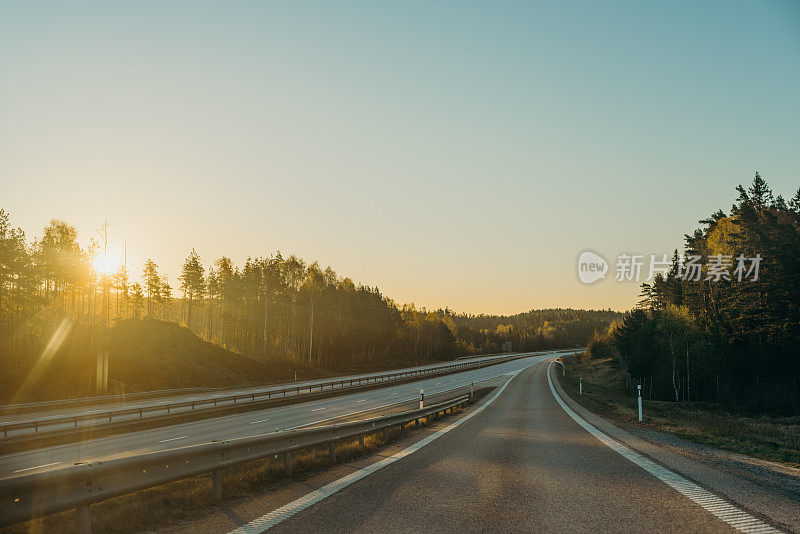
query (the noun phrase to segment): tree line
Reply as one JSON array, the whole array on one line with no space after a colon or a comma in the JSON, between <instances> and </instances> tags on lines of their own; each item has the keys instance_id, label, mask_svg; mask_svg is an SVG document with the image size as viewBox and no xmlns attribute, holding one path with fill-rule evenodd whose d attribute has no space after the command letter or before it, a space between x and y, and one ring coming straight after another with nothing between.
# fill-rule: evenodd
<instances>
[{"instance_id":1,"label":"tree line","mask_svg":"<svg viewBox=\"0 0 800 534\"><path fill-rule=\"evenodd\" d=\"M703 225L686 237L682 256L675 250L669 272L655 276L651 283L642 285L641 303L621 321L594 335L589 347L590 356L612 356L634 377L649 377L654 396L665 400L718 402L745 409L797 412L800 407L800 233L800 188L788 202L775 194L757 172L750 188L736 187L738 196L729 213L719 210L699 222ZM734 265L737 257L760 259L757 277L710 276L706 265L699 276L687 277L685 258L725 258Z\"/></svg>"},{"instance_id":2,"label":"tree line","mask_svg":"<svg viewBox=\"0 0 800 534\"><path fill-rule=\"evenodd\" d=\"M32 368L62 324L79 325L81 350L90 353L104 350L109 329L120 320L160 319L185 324L203 338L249 357L297 361L330 369L345 369L369 366L377 362L420 363L472 354L500 352L507 347L519 352L584 344L593 330L607 325L619 315L611 311L543 310L507 316L457 314L448 309L432 311L409 304L397 304L375 288L360 284L314 262L307 263L295 256L274 255L250 258L238 266L225 256L207 265L193 248L189 253L173 286L153 258L147 260L137 282L123 264L111 273L99 272L93 265L102 248L93 238L87 247L80 247L76 229L64 221L52 220L44 229L41 237L28 240L23 230L12 226L9 214L0 209L0 351L3 367L23 373Z\"/></svg>"}]
</instances>

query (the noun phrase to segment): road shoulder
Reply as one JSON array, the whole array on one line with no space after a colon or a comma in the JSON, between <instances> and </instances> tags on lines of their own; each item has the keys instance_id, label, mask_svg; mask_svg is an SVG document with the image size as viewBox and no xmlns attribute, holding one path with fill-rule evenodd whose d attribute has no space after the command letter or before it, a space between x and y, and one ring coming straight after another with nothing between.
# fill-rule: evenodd
<instances>
[{"instance_id":1,"label":"road shoulder","mask_svg":"<svg viewBox=\"0 0 800 534\"><path fill-rule=\"evenodd\" d=\"M705 457L690 454L674 440L670 443L654 434L649 435L650 441L618 427L607 420L589 411L569 396L560 385L551 366L550 372L556 392L569 407L588 422L604 433L632 449L722 497L743 510L770 523L791 531L800 531L800 505L792 489L797 483L796 477L789 476L786 484L770 484L765 480L760 483L747 479L728 470L720 469Z\"/></svg>"}]
</instances>

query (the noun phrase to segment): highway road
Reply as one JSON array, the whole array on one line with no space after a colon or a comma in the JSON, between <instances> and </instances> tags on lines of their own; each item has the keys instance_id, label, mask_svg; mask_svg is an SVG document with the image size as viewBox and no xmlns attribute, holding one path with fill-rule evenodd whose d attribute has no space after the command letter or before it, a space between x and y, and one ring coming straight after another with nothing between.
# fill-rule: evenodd
<instances>
[{"instance_id":1,"label":"highway road","mask_svg":"<svg viewBox=\"0 0 800 534\"><path fill-rule=\"evenodd\" d=\"M731 512L728 505L702 488L676 477L647 459L623 451L615 440L605 443L571 416L554 397L546 376L547 362L530 366L508 382L503 392L488 399L482 412L479 408L441 430L429 431L427 436L404 450L361 469L281 507L265 509L260 517L250 517L238 510L227 512L222 520L190 525L193 531L222 532L238 527L237 534L254 534L270 527L277 532L645 532L735 532L733 526L744 532L770 532L772 528L749 515Z\"/></svg>"},{"instance_id":2,"label":"highway road","mask_svg":"<svg viewBox=\"0 0 800 534\"><path fill-rule=\"evenodd\" d=\"M236 395L246 395L264 393L268 391L279 391L288 387L305 387L327 382L331 380L348 380L414 370L434 369L455 362L439 362L439 363L387 371L328 378L263 386L250 387L231 390L206 391L168 395L163 397L136 399L122 403L101 403L88 406L44 408L34 411L0 415L0 426L28 421L45 421L57 418L97 414L98 420L79 421L76 426L91 426L97 422L107 421L100 414L109 410L120 409L134 409L164 406L170 403L179 402L205 401ZM507 354L461 359L459 363L486 361L507 356ZM50 430L68 429L74 427L72 422L49 424L44 428ZM35 433L33 428L10 430L8 436L17 436ZM132 413L127 415L113 417L115 421L138 418L138 414ZM191 407L173 408L172 412L191 411ZM225 402L219 402L218 406L225 406ZM574 352L570 350L557 352ZM232 404L231 400L226 404Z\"/></svg>"},{"instance_id":3,"label":"highway road","mask_svg":"<svg viewBox=\"0 0 800 534\"><path fill-rule=\"evenodd\" d=\"M418 389L423 388L428 396L517 371L537 362L552 357L554 353L540 355L455 374L431 378L404 384L302 403L130 433L0 456L0 479L32 472L57 469L75 463L118 457L232 438L285 430L347 416L351 419L357 418L357 414L418 398Z\"/></svg>"}]
</instances>

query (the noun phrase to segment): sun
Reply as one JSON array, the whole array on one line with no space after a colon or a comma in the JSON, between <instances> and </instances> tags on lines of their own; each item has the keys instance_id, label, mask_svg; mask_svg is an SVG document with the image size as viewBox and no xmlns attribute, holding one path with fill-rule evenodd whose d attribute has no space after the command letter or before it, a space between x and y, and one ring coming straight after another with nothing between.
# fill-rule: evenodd
<instances>
[{"instance_id":1,"label":"sun","mask_svg":"<svg viewBox=\"0 0 800 534\"><path fill-rule=\"evenodd\" d=\"M116 272L116 271L120 265L120 260L112 255L108 254L98 256L98 257L93 260L92 266L96 273L102 276L109 276Z\"/></svg>"}]
</instances>

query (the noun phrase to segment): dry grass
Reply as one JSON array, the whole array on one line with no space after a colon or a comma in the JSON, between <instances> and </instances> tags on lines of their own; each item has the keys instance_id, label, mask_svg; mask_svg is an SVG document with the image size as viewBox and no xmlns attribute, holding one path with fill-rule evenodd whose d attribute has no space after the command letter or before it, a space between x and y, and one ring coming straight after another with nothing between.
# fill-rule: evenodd
<instances>
[{"instance_id":1,"label":"dry grass","mask_svg":"<svg viewBox=\"0 0 800 534\"><path fill-rule=\"evenodd\" d=\"M167 484L91 505L93 532L118 533L137 531L152 531L190 517L197 517L199 512L209 510L218 505L211 497L211 474ZM333 465L329 458L327 445L293 454L292 466L293 476L289 478L283 476L283 457L271 458L229 468L223 471L223 495L225 500L233 500L268 491L291 484L294 479L329 468ZM56 532L67 534L76 532L76 510L71 510L0 529L1 534L42 534ZM391 429L385 443L380 434L366 435L363 447L357 439L339 442L336 446L336 464L369 454L409 432L414 432L414 422L404 426L402 431L396 427ZM424 417L420 422L420 429L427 425Z\"/></svg>"},{"instance_id":2,"label":"dry grass","mask_svg":"<svg viewBox=\"0 0 800 534\"><path fill-rule=\"evenodd\" d=\"M779 462L796 467L800 467L800 417L743 416L729 413L715 406L701 403L677 403L658 401L644 401L644 427L668 433L696 442L762 459ZM624 373L609 359L582 361L577 357L566 357L564 361L566 368L566 376L562 378L558 372L560 382L569 395L590 410L615 420L623 426L639 425L636 399L624 395ZM578 395L578 379L583 378L584 394Z\"/></svg>"}]
</instances>

